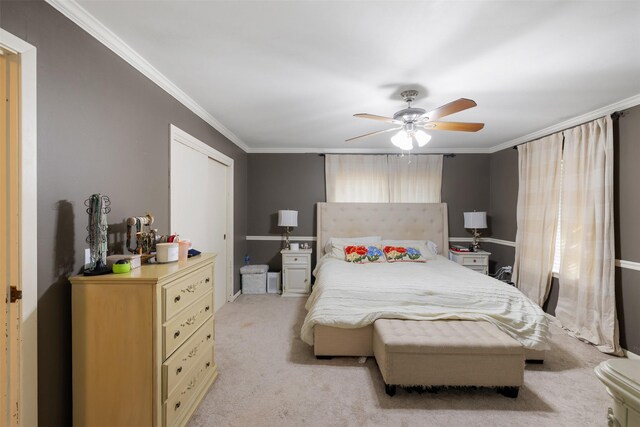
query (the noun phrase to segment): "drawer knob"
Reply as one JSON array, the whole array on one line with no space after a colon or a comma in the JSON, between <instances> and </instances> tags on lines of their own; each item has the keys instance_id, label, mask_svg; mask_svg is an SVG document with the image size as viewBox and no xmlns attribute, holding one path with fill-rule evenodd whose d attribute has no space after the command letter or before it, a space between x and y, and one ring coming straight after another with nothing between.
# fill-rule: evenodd
<instances>
[{"instance_id":1,"label":"drawer knob","mask_svg":"<svg viewBox=\"0 0 640 427\"><path fill-rule=\"evenodd\" d=\"M478 261L475 259L473 259L474 264L476 262Z\"/></svg>"},{"instance_id":2,"label":"drawer knob","mask_svg":"<svg viewBox=\"0 0 640 427\"><path fill-rule=\"evenodd\" d=\"M294 258L294 261L297 261L298 259L299 258Z\"/></svg>"},{"instance_id":3,"label":"drawer knob","mask_svg":"<svg viewBox=\"0 0 640 427\"><path fill-rule=\"evenodd\" d=\"M211 339L212 335L210 334L208 334L206 338L207 338L207 340Z\"/></svg>"},{"instance_id":4,"label":"drawer knob","mask_svg":"<svg viewBox=\"0 0 640 427\"><path fill-rule=\"evenodd\" d=\"M206 306L205 308L205 312L210 310L210 306Z\"/></svg>"},{"instance_id":5,"label":"drawer knob","mask_svg":"<svg viewBox=\"0 0 640 427\"><path fill-rule=\"evenodd\" d=\"M181 300L181 296L179 295L175 297L174 300L175 303L179 302Z\"/></svg>"},{"instance_id":6,"label":"drawer knob","mask_svg":"<svg viewBox=\"0 0 640 427\"><path fill-rule=\"evenodd\" d=\"M175 405L175 410L176 410L181 406L181 402L179 400Z\"/></svg>"},{"instance_id":7,"label":"drawer knob","mask_svg":"<svg viewBox=\"0 0 640 427\"><path fill-rule=\"evenodd\" d=\"M174 334L174 338L175 338L179 337L180 333L179 329L178 332L177 330Z\"/></svg>"},{"instance_id":8,"label":"drawer knob","mask_svg":"<svg viewBox=\"0 0 640 427\"><path fill-rule=\"evenodd\" d=\"M183 368L181 367L183 366L181 366L177 368L176 371L176 375L181 373Z\"/></svg>"},{"instance_id":9,"label":"drawer knob","mask_svg":"<svg viewBox=\"0 0 640 427\"><path fill-rule=\"evenodd\" d=\"M210 362L207 362L205 366L207 368L211 367L210 366Z\"/></svg>"},{"instance_id":10,"label":"drawer knob","mask_svg":"<svg viewBox=\"0 0 640 427\"><path fill-rule=\"evenodd\" d=\"M210 282L210 278L208 276L205 280L205 283L209 283Z\"/></svg>"}]
</instances>

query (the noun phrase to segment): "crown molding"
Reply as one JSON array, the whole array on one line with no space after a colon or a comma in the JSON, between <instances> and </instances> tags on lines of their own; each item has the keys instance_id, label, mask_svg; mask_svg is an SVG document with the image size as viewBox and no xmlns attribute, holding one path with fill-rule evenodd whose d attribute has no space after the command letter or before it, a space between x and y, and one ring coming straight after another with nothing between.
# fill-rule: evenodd
<instances>
[{"instance_id":1,"label":"crown molding","mask_svg":"<svg viewBox=\"0 0 640 427\"><path fill-rule=\"evenodd\" d=\"M500 144L493 147L487 152L493 153L524 143L558 132L571 128L621 110L630 108L640 104L640 93L633 96L570 119L529 134L520 137Z\"/></svg>"},{"instance_id":2,"label":"crown molding","mask_svg":"<svg viewBox=\"0 0 640 427\"><path fill-rule=\"evenodd\" d=\"M337 148L285 147L275 148L271 147L267 148L250 148L246 151L250 154L332 154L398 154L407 153L400 150L391 148L383 149L364 149L342 148ZM442 148L436 148L432 149L417 149L410 152L412 154L488 154L492 152L490 148L454 148L450 149Z\"/></svg>"},{"instance_id":3,"label":"crown molding","mask_svg":"<svg viewBox=\"0 0 640 427\"><path fill-rule=\"evenodd\" d=\"M74 0L46 0L46 2L72 21L148 78L219 132L244 151L248 153L249 147L237 136L216 119L206 110L159 71L125 42L81 6Z\"/></svg>"}]
</instances>

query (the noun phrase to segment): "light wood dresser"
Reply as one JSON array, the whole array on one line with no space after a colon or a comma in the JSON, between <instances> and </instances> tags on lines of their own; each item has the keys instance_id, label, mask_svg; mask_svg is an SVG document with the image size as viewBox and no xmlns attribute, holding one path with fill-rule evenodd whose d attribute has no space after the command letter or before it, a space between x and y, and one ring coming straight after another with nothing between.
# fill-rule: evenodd
<instances>
[{"instance_id":1,"label":"light wood dresser","mask_svg":"<svg viewBox=\"0 0 640 427\"><path fill-rule=\"evenodd\" d=\"M185 424L219 373L214 358L214 255L204 254L183 262L145 265L126 274L111 274L93 277L77 276L71 278L72 294L73 425L85 427L99 426L138 427L148 426L163 427L180 426Z\"/></svg>"}]
</instances>

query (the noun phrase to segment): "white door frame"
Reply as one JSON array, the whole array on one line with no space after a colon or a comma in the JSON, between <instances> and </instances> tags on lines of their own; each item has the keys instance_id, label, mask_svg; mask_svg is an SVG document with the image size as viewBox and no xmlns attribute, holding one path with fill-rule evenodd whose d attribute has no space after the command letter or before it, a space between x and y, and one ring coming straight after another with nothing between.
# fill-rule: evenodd
<instances>
[{"instance_id":1,"label":"white door frame","mask_svg":"<svg viewBox=\"0 0 640 427\"><path fill-rule=\"evenodd\" d=\"M21 403L20 413L22 426L38 426L37 359L37 273L38 269L37 254L37 137L36 80L37 76L36 61L36 48L8 32L0 28L0 44L12 50L20 55L21 84L20 93L20 107L21 159L20 169L21 225L21 242L20 255L21 259L20 278L23 293L21 331L22 343L20 367Z\"/></svg>"},{"instance_id":2,"label":"white door frame","mask_svg":"<svg viewBox=\"0 0 640 427\"><path fill-rule=\"evenodd\" d=\"M226 302L233 300L233 279L234 241L234 160L199 140L172 124L170 126L170 176L173 167L172 162L174 155L174 145L179 143L187 146L227 166L227 187L226 191L227 203L226 246L227 252L226 279ZM170 230L174 230L173 219L173 211L174 189L170 184Z\"/></svg>"}]
</instances>

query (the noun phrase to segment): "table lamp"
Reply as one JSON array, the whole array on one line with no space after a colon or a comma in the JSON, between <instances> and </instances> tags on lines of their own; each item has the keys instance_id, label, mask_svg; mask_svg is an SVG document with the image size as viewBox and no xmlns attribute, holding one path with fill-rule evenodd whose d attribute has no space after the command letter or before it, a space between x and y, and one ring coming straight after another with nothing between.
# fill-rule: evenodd
<instances>
[{"instance_id":1,"label":"table lamp","mask_svg":"<svg viewBox=\"0 0 640 427\"><path fill-rule=\"evenodd\" d=\"M290 245L289 236L292 227L297 227L298 223L297 219L298 217L298 212L293 210L278 210L278 226L285 227L285 249L290 249Z\"/></svg>"},{"instance_id":2,"label":"table lamp","mask_svg":"<svg viewBox=\"0 0 640 427\"><path fill-rule=\"evenodd\" d=\"M478 232L478 229L487 229L486 212L473 212L464 212L464 228L469 229L473 229L473 251L475 252L479 250L479 242L480 232Z\"/></svg>"}]
</instances>

